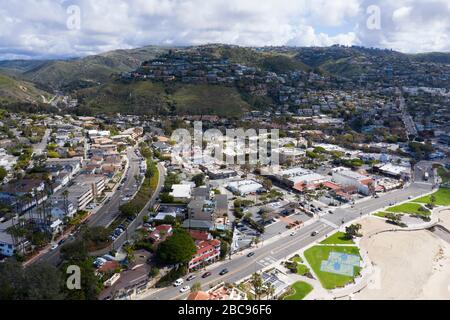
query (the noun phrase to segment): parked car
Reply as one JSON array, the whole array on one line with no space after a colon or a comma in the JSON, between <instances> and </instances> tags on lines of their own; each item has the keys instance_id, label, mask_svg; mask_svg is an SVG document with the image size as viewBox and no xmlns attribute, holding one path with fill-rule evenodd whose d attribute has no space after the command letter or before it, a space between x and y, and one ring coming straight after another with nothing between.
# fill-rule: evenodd
<instances>
[{"instance_id":1,"label":"parked car","mask_svg":"<svg viewBox=\"0 0 450 320\"><path fill-rule=\"evenodd\" d=\"M319 232L317 231L313 231L311 234L312 238L313 237L319 234Z\"/></svg>"},{"instance_id":2,"label":"parked car","mask_svg":"<svg viewBox=\"0 0 450 320\"><path fill-rule=\"evenodd\" d=\"M175 287L181 286L184 282L183 279L179 278L181 279L177 279L173 284L174 288Z\"/></svg>"},{"instance_id":3,"label":"parked car","mask_svg":"<svg viewBox=\"0 0 450 320\"><path fill-rule=\"evenodd\" d=\"M295 236L296 234L296 232L293 232L289 235L291 236Z\"/></svg>"},{"instance_id":4,"label":"parked car","mask_svg":"<svg viewBox=\"0 0 450 320\"><path fill-rule=\"evenodd\" d=\"M229 270L225 268L226 269L221 270L219 274L220 275L222 276L228 273L229 271Z\"/></svg>"},{"instance_id":5,"label":"parked car","mask_svg":"<svg viewBox=\"0 0 450 320\"><path fill-rule=\"evenodd\" d=\"M51 246L51 250L53 251L57 249L59 245L58 244L54 244Z\"/></svg>"},{"instance_id":6,"label":"parked car","mask_svg":"<svg viewBox=\"0 0 450 320\"><path fill-rule=\"evenodd\" d=\"M255 253L253 252L249 252L251 253L247 254L247 258L248 256L249 258L255 255Z\"/></svg>"},{"instance_id":7,"label":"parked car","mask_svg":"<svg viewBox=\"0 0 450 320\"><path fill-rule=\"evenodd\" d=\"M202 278L206 278L210 276L211 276L211 272L207 272L203 274L202 277Z\"/></svg>"}]
</instances>

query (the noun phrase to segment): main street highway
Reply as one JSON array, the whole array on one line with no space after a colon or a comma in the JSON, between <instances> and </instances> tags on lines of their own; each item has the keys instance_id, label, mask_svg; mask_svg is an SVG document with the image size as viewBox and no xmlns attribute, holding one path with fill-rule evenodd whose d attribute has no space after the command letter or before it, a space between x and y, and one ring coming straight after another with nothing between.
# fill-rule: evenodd
<instances>
[{"instance_id":1,"label":"main street highway","mask_svg":"<svg viewBox=\"0 0 450 320\"><path fill-rule=\"evenodd\" d=\"M341 222L347 223L359 217L376 211L389 206L393 203L397 203L405 201L410 197L418 197L432 191L432 185L424 183L414 183L403 189L392 191L380 196L379 198L371 198L355 204L351 207L347 208L339 208L335 210L333 214L326 214L323 218L339 226L343 223Z\"/></svg>"},{"instance_id":2,"label":"main street highway","mask_svg":"<svg viewBox=\"0 0 450 320\"><path fill-rule=\"evenodd\" d=\"M288 258L296 252L313 243L317 239L330 234L340 227L343 219L345 223L361 218L361 214L368 214L387 206L396 201L396 203L408 200L409 197L417 197L432 191L432 184L414 183L403 189L393 191L383 195L379 198L373 198L357 203L351 208L337 208L333 214L328 213L321 216L320 219L307 226L304 227L297 232L295 236L291 236L286 232L280 236L275 236L276 240L272 241L266 245L263 243L253 251L255 255L249 259L246 255L249 251L232 256L232 259L219 264L213 265L204 270L197 272L197 278L190 283L188 282L182 285L191 285L195 282L201 282L203 290L207 290L211 284L216 284L219 282L236 282L264 268L277 261ZM180 299L186 298L187 294L180 294L179 288L171 287L150 291L143 300L157 300ZM223 276L218 275L223 268L227 268L230 272ZM211 276L205 279L200 276L207 271L212 272ZM313 231L317 231L320 233L314 237L310 236Z\"/></svg>"},{"instance_id":3,"label":"main street highway","mask_svg":"<svg viewBox=\"0 0 450 320\"><path fill-rule=\"evenodd\" d=\"M279 260L289 258L291 254L314 242L316 239L326 235L333 231L333 228L323 222L318 221L299 230L295 236L290 236L289 233L277 237L278 239L266 245L263 244L253 250L255 255L251 257L246 256L250 251L246 251L242 253L233 255L231 260L227 260L219 264L211 265L207 270L213 274L209 277L204 279L201 277L205 270L198 271L196 274L197 278L182 285L191 285L196 282L201 282L203 290L207 290L211 284L216 284L223 281L231 283L236 282L269 265ZM182 299L186 297L188 293L182 295L179 291L180 287L168 287L151 292L144 300L159 300ZM220 271L225 268L229 269L229 273L223 276L219 275ZM310 236L313 231L320 232L315 236Z\"/></svg>"},{"instance_id":4,"label":"main street highway","mask_svg":"<svg viewBox=\"0 0 450 320\"><path fill-rule=\"evenodd\" d=\"M132 188L135 192L138 189L133 186L140 183L136 179L137 176L141 176L139 170L140 159L135 153L135 148L129 148L127 155L129 163L128 170L126 176L123 180L121 190L117 190L107 201L88 221L88 226L94 227L95 226L101 226L105 227L109 225L120 213L119 208L122 203L121 200L122 197L128 194L133 193Z\"/></svg>"}]
</instances>

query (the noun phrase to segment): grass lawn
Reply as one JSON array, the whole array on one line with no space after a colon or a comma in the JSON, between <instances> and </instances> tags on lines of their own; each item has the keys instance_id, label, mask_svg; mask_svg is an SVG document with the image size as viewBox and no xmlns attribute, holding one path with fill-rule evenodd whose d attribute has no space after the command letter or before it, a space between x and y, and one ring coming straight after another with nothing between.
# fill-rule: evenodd
<instances>
[{"instance_id":1,"label":"grass lawn","mask_svg":"<svg viewBox=\"0 0 450 320\"><path fill-rule=\"evenodd\" d=\"M354 244L354 241L350 239L350 240L345 239L345 233L341 232L336 232L336 233L321 242L321 244Z\"/></svg>"},{"instance_id":2,"label":"grass lawn","mask_svg":"<svg viewBox=\"0 0 450 320\"><path fill-rule=\"evenodd\" d=\"M391 207L387 209L388 212L397 213L403 213L417 215L428 216L431 214L430 210L429 210L425 208L421 205L416 203L405 203L400 205Z\"/></svg>"},{"instance_id":3,"label":"grass lawn","mask_svg":"<svg viewBox=\"0 0 450 320\"><path fill-rule=\"evenodd\" d=\"M330 252L338 252L356 255L360 256L358 247L353 246L315 246L305 251L304 255L313 270L319 279L322 285L326 289L333 289L339 287L343 287L347 284L353 281L355 277L359 275L361 268L359 267L355 267L355 275L354 277L342 275L326 272L321 271L321 264L323 260L328 260Z\"/></svg>"},{"instance_id":4,"label":"grass lawn","mask_svg":"<svg viewBox=\"0 0 450 320\"><path fill-rule=\"evenodd\" d=\"M290 295L286 296L283 300L301 300L305 298L313 289L313 287L309 284L305 282L300 281L295 283L291 286L291 290L295 292Z\"/></svg>"},{"instance_id":5,"label":"grass lawn","mask_svg":"<svg viewBox=\"0 0 450 320\"><path fill-rule=\"evenodd\" d=\"M385 218L388 213L389 212L379 212L373 215L380 217ZM402 215L403 215L403 213L397 213L395 214Z\"/></svg>"},{"instance_id":6,"label":"grass lawn","mask_svg":"<svg viewBox=\"0 0 450 320\"><path fill-rule=\"evenodd\" d=\"M450 188L441 188L432 195L434 195L436 200L435 204L441 206L449 206L450 204ZM431 195L417 199L413 201L416 202L428 204L431 203L430 198L431 200Z\"/></svg>"}]
</instances>

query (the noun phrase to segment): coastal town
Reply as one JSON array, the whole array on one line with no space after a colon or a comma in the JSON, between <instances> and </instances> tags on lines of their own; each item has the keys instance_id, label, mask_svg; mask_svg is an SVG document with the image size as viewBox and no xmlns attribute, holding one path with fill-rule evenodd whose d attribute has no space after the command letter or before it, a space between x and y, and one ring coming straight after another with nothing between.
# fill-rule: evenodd
<instances>
[{"instance_id":1,"label":"coastal town","mask_svg":"<svg viewBox=\"0 0 450 320\"><path fill-rule=\"evenodd\" d=\"M449 258L449 137L447 117L449 93L403 86L399 92L396 88L386 88L386 94L363 95L338 89L322 90L320 95L311 90L301 103L319 101L309 109L299 108L297 113L290 112L290 107L262 112L250 111L241 119L219 117L212 115L158 116L124 115L79 116L72 113L27 115L2 110L1 125L0 253L4 262L13 259L27 267L42 263L60 269L72 264L82 265L84 274L89 274L90 292L81 293L85 299L120 300L140 299L235 300L287 299L328 299L381 298L380 286L394 273L405 268L412 249L402 245L415 241L406 233L387 233L394 230L407 230L428 238L437 257L428 262L443 266ZM197 123L224 131L257 122L260 129L281 131L276 142L269 134L247 137L244 146L229 145L226 139L212 140L202 137L200 158L194 148L180 153L174 133L178 129L192 130ZM251 141L271 140L271 155L279 160L276 167L259 163L251 166L245 159L262 153ZM374 241L395 241L402 244L397 250L405 250L402 264L393 269L388 260L401 255L400 251L385 256L376 255ZM413 106L424 96L433 97L433 113L423 115ZM424 298L408 277L409 292L388 291L395 297ZM169 81L158 72L163 64L153 62L147 70L149 81ZM443 292L442 298L448 297L443 282L432 288L432 293ZM430 255L430 247L417 246L414 255ZM432 277L445 277L448 270L438 267ZM222 148L222 159L210 151ZM225 76L214 81L235 81ZM243 163L225 160L243 158Z\"/></svg>"}]
</instances>

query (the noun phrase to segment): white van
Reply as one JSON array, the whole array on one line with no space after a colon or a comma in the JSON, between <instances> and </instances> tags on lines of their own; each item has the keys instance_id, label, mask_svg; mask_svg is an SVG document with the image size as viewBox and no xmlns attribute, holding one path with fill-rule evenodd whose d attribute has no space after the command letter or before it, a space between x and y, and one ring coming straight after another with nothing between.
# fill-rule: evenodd
<instances>
[{"instance_id":1,"label":"white van","mask_svg":"<svg viewBox=\"0 0 450 320\"><path fill-rule=\"evenodd\" d=\"M183 279L179 278L181 279L178 279L173 283L174 287L177 287L183 284L184 283Z\"/></svg>"}]
</instances>

